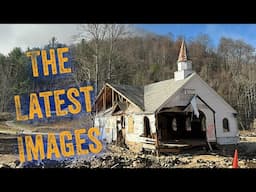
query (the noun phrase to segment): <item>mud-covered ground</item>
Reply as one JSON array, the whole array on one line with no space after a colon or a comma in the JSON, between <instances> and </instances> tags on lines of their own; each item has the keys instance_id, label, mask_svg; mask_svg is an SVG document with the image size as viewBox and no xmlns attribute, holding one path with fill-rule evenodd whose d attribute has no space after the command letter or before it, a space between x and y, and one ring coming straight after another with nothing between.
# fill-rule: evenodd
<instances>
[{"instance_id":1,"label":"mud-covered ground","mask_svg":"<svg viewBox=\"0 0 256 192\"><path fill-rule=\"evenodd\" d=\"M11 168L81 168L232 168L233 154L233 149L216 149L211 152L206 149L202 148L197 148L177 154L160 155L159 157L150 154L136 153L131 152L130 150L113 145L108 145L104 150L102 154L98 155L93 155L85 157L77 157L75 158L57 161L53 160L47 160L39 162L35 161L34 162L20 163L17 155L9 154L0 154L0 167ZM242 149L246 148L246 142L243 142L238 145L239 167L242 168L254 168L256 164L255 151L253 153L250 149L249 155L246 155L246 152L241 152Z\"/></svg>"},{"instance_id":2,"label":"mud-covered ground","mask_svg":"<svg viewBox=\"0 0 256 192\"><path fill-rule=\"evenodd\" d=\"M25 128L19 128L13 129L14 124L11 121L0 125L0 168L30 168L34 167L45 168L116 168L232 168L232 164L234 153L234 149L238 148L239 166L241 168L256 168L256 133L253 131L240 132L240 143L236 146L215 147L212 152L205 147L200 147L184 151L177 154L163 154L158 157L152 154L136 153L130 151L130 150L113 145L106 146L101 154L97 155L92 155L84 157L79 157L63 160L56 161L54 160L47 160L39 162L32 162L20 163L17 151L17 134ZM36 132L44 129L40 126L39 129L35 129ZM26 129L31 131L33 129ZM6 131L1 131L1 129Z\"/></svg>"}]
</instances>

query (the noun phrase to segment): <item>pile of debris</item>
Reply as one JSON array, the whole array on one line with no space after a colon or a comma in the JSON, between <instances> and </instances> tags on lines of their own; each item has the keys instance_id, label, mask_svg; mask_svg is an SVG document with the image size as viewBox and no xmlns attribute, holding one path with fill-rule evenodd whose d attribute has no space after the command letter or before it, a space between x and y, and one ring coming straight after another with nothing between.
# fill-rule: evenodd
<instances>
[{"instance_id":1,"label":"pile of debris","mask_svg":"<svg viewBox=\"0 0 256 192\"><path fill-rule=\"evenodd\" d=\"M138 153L134 153L128 149L119 147L114 145L109 145L102 153L96 155L86 156L82 157L82 156L66 159L58 160L48 160L36 161L21 163L17 160L13 162L7 163L0 165L0 167L11 168L232 168L232 164L233 156L225 156L218 153L208 152L202 149L193 152L176 154L172 154L157 156L149 154ZM245 168L256 167L256 159L239 158L239 168Z\"/></svg>"},{"instance_id":2,"label":"pile of debris","mask_svg":"<svg viewBox=\"0 0 256 192\"><path fill-rule=\"evenodd\" d=\"M13 120L14 119L14 115L11 113L5 112L1 112L0 115L0 121L6 121Z\"/></svg>"},{"instance_id":3,"label":"pile of debris","mask_svg":"<svg viewBox=\"0 0 256 192\"><path fill-rule=\"evenodd\" d=\"M19 160L15 160L14 162L4 163L0 164L0 168L21 168L22 166L22 165Z\"/></svg>"}]
</instances>

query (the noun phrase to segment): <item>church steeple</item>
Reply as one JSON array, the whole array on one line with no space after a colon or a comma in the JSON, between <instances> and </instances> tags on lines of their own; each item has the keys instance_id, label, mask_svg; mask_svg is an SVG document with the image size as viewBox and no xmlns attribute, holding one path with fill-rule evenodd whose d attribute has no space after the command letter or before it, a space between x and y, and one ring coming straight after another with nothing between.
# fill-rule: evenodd
<instances>
[{"instance_id":1,"label":"church steeple","mask_svg":"<svg viewBox=\"0 0 256 192\"><path fill-rule=\"evenodd\" d=\"M183 39L181 46L177 62L178 68L178 72L177 70L174 74L174 78L177 82L177 80L182 80L184 79L192 73L193 73L192 68L192 63L189 59L188 54L186 47L185 41Z\"/></svg>"},{"instance_id":2,"label":"church steeple","mask_svg":"<svg viewBox=\"0 0 256 192\"><path fill-rule=\"evenodd\" d=\"M186 62L188 59L187 51L185 42L183 39L182 42L180 49L178 60L178 62Z\"/></svg>"}]
</instances>

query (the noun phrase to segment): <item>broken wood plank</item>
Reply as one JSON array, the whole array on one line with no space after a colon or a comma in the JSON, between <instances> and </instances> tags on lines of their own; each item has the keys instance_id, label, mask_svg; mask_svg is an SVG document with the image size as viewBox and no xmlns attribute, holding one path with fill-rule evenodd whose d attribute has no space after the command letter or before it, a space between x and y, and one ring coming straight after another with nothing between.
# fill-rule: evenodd
<instances>
[{"instance_id":1,"label":"broken wood plank","mask_svg":"<svg viewBox=\"0 0 256 192\"><path fill-rule=\"evenodd\" d=\"M113 88L111 92L112 102L112 106L113 106L115 102L114 96L114 92Z\"/></svg>"},{"instance_id":2,"label":"broken wood plank","mask_svg":"<svg viewBox=\"0 0 256 192\"><path fill-rule=\"evenodd\" d=\"M114 168L118 166L120 164L118 163L114 165L110 168Z\"/></svg>"},{"instance_id":3,"label":"broken wood plank","mask_svg":"<svg viewBox=\"0 0 256 192\"><path fill-rule=\"evenodd\" d=\"M207 143L209 147L210 151L213 151L211 144L208 142Z\"/></svg>"},{"instance_id":4,"label":"broken wood plank","mask_svg":"<svg viewBox=\"0 0 256 192\"><path fill-rule=\"evenodd\" d=\"M180 149L176 148L159 148L158 150L161 154L161 152L170 153L179 153L180 151Z\"/></svg>"},{"instance_id":5,"label":"broken wood plank","mask_svg":"<svg viewBox=\"0 0 256 192\"><path fill-rule=\"evenodd\" d=\"M106 110L106 88L104 88L103 95L103 109Z\"/></svg>"},{"instance_id":6,"label":"broken wood plank","mask_svg":"<svg viewBox=\"0 0 256 192\"><path fill-rule=\"evenodd\" d=\"M147 149L153 150L156 149L155 145L144 143L143 142L142 148Z\"/></svg>"}]
</instances>

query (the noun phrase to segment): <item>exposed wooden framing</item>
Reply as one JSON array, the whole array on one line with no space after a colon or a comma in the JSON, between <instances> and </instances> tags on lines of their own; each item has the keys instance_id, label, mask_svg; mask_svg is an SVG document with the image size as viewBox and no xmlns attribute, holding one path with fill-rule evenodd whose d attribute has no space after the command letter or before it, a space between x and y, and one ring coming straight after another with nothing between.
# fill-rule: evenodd
<instances>
[{"instance_id":1,"label":"exposed wooden framing","mask_svg":"<svg viewBox=\"0 0 256 192\"><path fill-rule=\"evenodd\" d=\"M114 91L115 90L111 89L112 95L112 107L114 104L114 100L115 102L114 95Z\"/></svg>"},{"instance_id":2,"label":"exposed wooden framing","mask_svg":"<svg viewBox=\"0 0 256 192\"><path fill-rule=\"evenodd\" d=\"M119 102L123 102L123 97L120 95L118 95L118 100Z\"/></svg>"},{"instance_id":3,"label":"exposed wooden framing","mask_svg":"<svg viewBox=\"0 0 256 192\"><path fill-rule=\"evenodd\" d=\"M96 103L97 106L96 107L97 112L101 111L103 106L103 101L102 94L98 99L98 101ZM101 100L102 98L102 102Z\"/></svg>"},{"instance_id":4,"label":"exposed wooden framing","mask_svg":"<svg viewBox=\"0 0 256 192\"><path fill-rule=\"evenodd\" d=\"M112 100L111 96L112 98L111 92L111 88L107 87L106 88L106 89L104 93L105 94L106 104L106 109L112 106Z\"/></svg>"},{"instance_id":5,"label":"exposed wooden framing","mask_svg":"<svg viewBox=\"0 0 256 192\"><path fill-rule=\"evenodd\" d=\"M97 108L97 104L96 102L94 106L96 107L94 108L95 110L96 115L98 112L97 110L98 106Z\"/></svg>"},{"instance_id":6,"label":"exposed wooden framing","mask_svg":"<svg viewBox=\"0 0 256 192\"><path fill-rule=\"evenodd\" d=\"M140 108L140 107L129 99L124 95L117 90L109 84L107 82L106 85L113 89L113 90L124 98L132 104Z\"/></svg>"},{"instance_id":7,"label":"exposed wooden framing","mask_svg":"<svg viewBox=\"0 0 256 192\"><path fill-rule=\"evenodd\" d=\"M106 103L104 105L104 101L105 103L106 101L105 98L106 100L106 95L104 94L106 90L106 87L111 89L112 91L112 106L114 105L116 101L122 102L125 99L127 102L132 104L140 108L138 105L133 102L120 92L110 85L111 84L106 83L104 87L102 88L97 96L95 101L96 103L99 102L101 103L102 103L102 107L100 110L99 104L97 108L98 111L105 110L106 110ZM103 101L101 102L100 99L102 97L103 97Z\"/></svg>"},{"instance_id":8,"label":"exposed wooden framing","mask_svg":"<svg viewBox=\"0 0 256 192\"><path fill-rule=\"evenodd\" d=\"M106 88L105 86L103 93L103 110L106 110Z\"/></svg>"},{"instance_id":9,"label":"exposed wooden framing","mask_svg":"<svg viewBox=\"0 0 256 192\"><path fill-rule=\"evenodd\" d=\"M158 116L156 112L155 117L155 121L156 135L156 139L155 137L156 141L155 141L156 155L159 156L160 155L159 152L159 142L158 137L159 139L158 133L159 135L158 130Z\"/></svg>"},{"instance_id":10,"label":"exposed wooden framing","mask_svg":"<svg viewBox=\"0 0 256 192\"><path fill-rule=\"evenodd\" d=\"M212 147L210 143L210 142L207 141L207 143L209 147L210 151L213 151Z\"/></svg>"}]
</instances>

